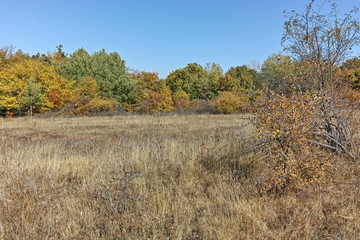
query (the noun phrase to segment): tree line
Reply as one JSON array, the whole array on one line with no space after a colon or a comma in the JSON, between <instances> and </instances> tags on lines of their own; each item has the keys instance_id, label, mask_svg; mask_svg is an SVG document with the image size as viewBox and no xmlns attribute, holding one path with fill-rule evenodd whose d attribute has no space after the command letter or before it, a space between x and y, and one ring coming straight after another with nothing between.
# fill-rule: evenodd
<instances>
[{"instance_id":1,"label":"tree line","mask_svg":"<svg viewBox=\"0 0 360 240\"><path fill-rule=\"evenodd\" d=\"M317 62L313 62L315 56L308 56L308 58L294 57L298 50L301 54L312 51L300 48L305 44L300 42L288 49L289 55L280 53L271 55L256 69L245 65L232 67L225 72L218 63L209 63L204 66L196 63L189 63L185 67L174 70L164 79L160 79L157 73L133 70L126 67L125 62L117 52L107 53L104 49L90 55L85 49L81 48L70 54L64 53L62 45L57 46L55 51L44 54L30 55L19 50L15 53L13 47L5 47L0 49L0 112L2 116L22 115L55 111L57 112L76 115L118 110L130 112L147 113L162 111L182 111L231 113L249 111L253 110L255 102L264 95L264 89L271 90L279 94L287 94L296 80L300 75L304 82L300 83L308 89L315 89L311 82L305 83L314 76L301 76L315 66L314 72L326 70L329 66L323 64L321 59ZM348 100L355 101L360 99L360 59L356 57L331 64L331 73L336 73L344 87ZM288 33L287 37L297 38L305 30L295 23L290 21L285 24L285 29ZM325 79L334 76L320 75ZM307 39L306 45L315 39ZM321 79L316 82L321 84Z\"/></svg>"}]
</instances>

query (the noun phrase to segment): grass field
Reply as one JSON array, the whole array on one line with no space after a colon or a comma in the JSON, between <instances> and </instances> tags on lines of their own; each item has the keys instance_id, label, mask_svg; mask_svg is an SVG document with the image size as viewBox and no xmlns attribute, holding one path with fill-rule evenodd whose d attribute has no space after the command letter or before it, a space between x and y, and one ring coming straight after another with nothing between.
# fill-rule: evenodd
<instances>
[{"instance_id":1,"label":"grass field","mask_svg":"<svg viewBox=\"0 0 360 240\"><path fill-rule=\"evenodd\" d=\"M248 115L176 115L159 117L149 116L128 116L61 118L26 118L0 119L0 239L360 239L360 187L357 164L353 164L348 171L342 171L339 183L327 191L314 193L304 192L296 195L278 196L260 196L257 187L260 174L266 167L266 157L254 147L251 135L253 128L249 122Z\"/></svg>"}]
</instances>

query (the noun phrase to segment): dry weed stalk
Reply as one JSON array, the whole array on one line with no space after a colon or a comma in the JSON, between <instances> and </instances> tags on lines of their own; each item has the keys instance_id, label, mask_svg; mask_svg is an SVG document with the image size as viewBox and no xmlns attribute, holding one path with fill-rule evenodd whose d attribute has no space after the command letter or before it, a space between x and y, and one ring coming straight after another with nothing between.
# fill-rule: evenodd
<instances>
[{"instance_id":1,"label":"dry weed stalk","mask_svg":"<svg viewBox=\"0 0 360 240\"><path fill-rule=\"evenodd\" d=\"M164 154L166 143L166 129L165 125L161 122L161 116L159 111L154 117L153 121L152 122L149 126L151 133L151 135L150 142L153 150L152 153L154 155L155 159L162 161L164 160Z\"/></svg>"},{"instance_id":2,"label":"dry weed stalk","mask_svg":"<svg viewBox=\"0 0 360 240\"><path fill-rule=\"evenodd\" d=\"M95 192L95 198L101 198L101 199L109 202L110 208L110 216L114 216L116 214L122 214L130 210L136 201L138 201L142 198L135 194L130 193L130 185L132 181L140 176L141 172L139 171L128 171L124 165L115 170L110 173L111 177L109 184L103 184L99 190Z\"/></svg>"}]
</instances>

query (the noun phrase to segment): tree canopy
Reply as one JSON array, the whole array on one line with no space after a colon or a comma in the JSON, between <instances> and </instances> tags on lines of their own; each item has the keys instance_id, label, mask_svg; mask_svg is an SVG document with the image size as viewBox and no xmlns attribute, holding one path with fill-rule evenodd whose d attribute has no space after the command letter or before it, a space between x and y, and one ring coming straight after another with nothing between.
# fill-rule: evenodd
<instances>
[{"instance_id":1,"label":"tree canopy","mask_svg":"<svg viewBox=\"0 0 360 240\"><path fill-rule=\"evenodd\" d=\"M125 61L121 59L120 55L116 52L114 52L109 54L102 50L91 55L84 49L82 48L72 53L69 58L57 65L59 70L60 74L68 79L74 80L78 82L82 80L82 78L90 76L95 78L100 87L99 91L101 96L106 99L114 98L121 103L129 101L129 95L133 88L135 83L127 72L126 70Z\"/></svg>"}]
</instances>

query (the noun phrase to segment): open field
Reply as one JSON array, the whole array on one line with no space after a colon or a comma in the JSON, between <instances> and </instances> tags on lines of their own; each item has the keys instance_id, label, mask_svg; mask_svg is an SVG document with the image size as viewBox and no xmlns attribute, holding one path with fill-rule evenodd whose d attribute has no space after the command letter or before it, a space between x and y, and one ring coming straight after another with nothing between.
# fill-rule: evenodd
<instances>
[{"instance_id":1,"label":"open field","mask_svg":"<svg viewBox=\"0 0 360 240\"><path fill-rule=\"evenodd\" d=\"M360 239L360 187L357 164L346 164L350 171L341 171L341 185L334 186L330 191L284 196L260 196L256 187L261 171L265 170L266 160L261 153L252 147L251 134L253 130L246 115L201 115L175 116L141 116L88 117L70 118L28 118L0 119L0 239Z\"/></svg>"}]
</instances>

